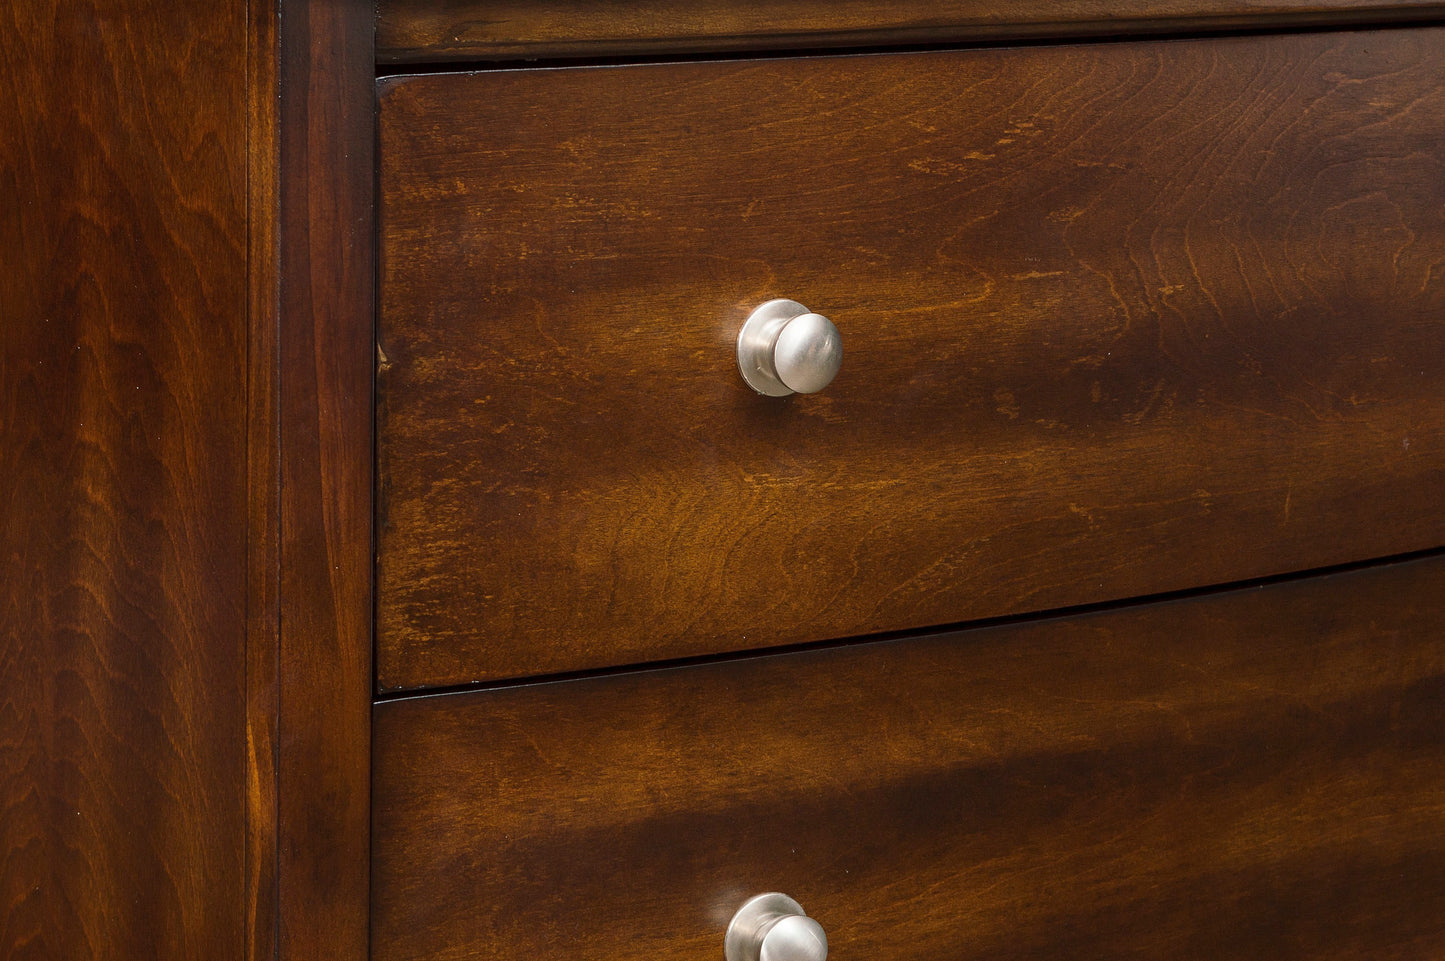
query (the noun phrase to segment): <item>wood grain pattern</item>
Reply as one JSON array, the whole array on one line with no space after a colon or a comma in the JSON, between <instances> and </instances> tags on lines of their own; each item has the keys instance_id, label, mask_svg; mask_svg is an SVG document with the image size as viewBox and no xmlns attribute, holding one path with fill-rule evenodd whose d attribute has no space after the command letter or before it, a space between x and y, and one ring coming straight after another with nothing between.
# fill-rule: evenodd
<instances>
[{"instance_id":1,"label":"wood grain pattern","mask_svg":"<svg viewBox=\"0 0 1445 961\"><path fill-rule=\"evenodd\" d=\"M1417 30L399 78L381 84L382 271L379 392L378 677L384 690L551 672L926 626L1177 589L1425 549L1445 540L1445 58L1445 30ZM831 316L844 333L844 370L823 394L780 401L752 396L734 369L735 332L754 305L784 295Z\"/></svg>"},{"instance_id":2,"label":"wood grain pattern","mask_svg":"<svg viewBox=\"0 0 1445 961\"><path fill-rule=\"evenodd\" d=\"M366 961L368 949L371 654L372 372L374 353L374 95L372 9L368 0L294 0L282 10L279 44L279 304L277 429L279 449L278 862L278 951L281 959Z\"/></svg>"},{"instance_id":3,"label":"wood grain pattern","mask_svg":"<svg viewBox=\"0 0 1445 961\"><path fill-rule=\"evenodd\" d=\"M245 3L14 0L0 5L0 460L0 957L7 959L241 959L244 948L246 704L246 394L247 12Z\"/></svg>"},{"instance_id":4,"label":"wood grain pattern","mask_svg":"<svg viewBox=\"0 0 1445 961\"><path fill-rule=\"evenodd\" d=\"M522 0L380 0L377 10L377 58L387 64L754 50L1091 36L1252 28L1294 28L1442 18L1445 4L1420 0L1068 0L652 0L565 0L543 4Z\"/></svg>"},{"instance_id":5,"label":"wood grain pattern","mask_svg":"<svg viewBox=\"0 0 1445 961\"><path fill-rule=\"evenodd\" d=\"M278 865L279 818L278 765L280 706L279 652L280 648L279 542L280 538L279 413L279 132L278 125L280 4L270 0L252 0L249 13L248 74L248 205L247 496L246 799L245 956L248 961L279 961L277 930L280 915Z\"/></svg>"},{"instance_id":6,"label":"wood grain pattern","mask_svg":"<svg viewBox=\"0 0 1445 961\"><path fill-rule=\"evenodd\" d=\"M1445 951L1445 656L1445 562L1435 559L1104 613L960 633L508 689L384 702L376 706L374 957L379 961L545 957L559 960L716 959L728 918L745 897L768 890L788 891L825 927L834 958L1015 959L1048 957L1238 959L1433 958Z\"/></svg>"}]
</instances>

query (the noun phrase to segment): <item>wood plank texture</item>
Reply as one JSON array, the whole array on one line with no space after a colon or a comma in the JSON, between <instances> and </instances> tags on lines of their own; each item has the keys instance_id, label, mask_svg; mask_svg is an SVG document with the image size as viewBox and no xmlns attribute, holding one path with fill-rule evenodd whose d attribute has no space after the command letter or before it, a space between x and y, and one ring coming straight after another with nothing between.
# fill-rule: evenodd
<instances>
[{"instance_id":1,"label":"wood plank texture","mask_svg":"<svg viewBox=\"0 0 1445 961\"><path fill-rule=\"evenodd\" d=\"M10 0L0 6L0 422L0 957L7 959L241 959L245 947L246 769L247 8L245 3Z\"/></svg>"},{"instance_id":2,"label":"wood plank texture","mask_svg":"<svg viewBox=\"0 0 1445 961\"><path fill-rule=\"evenodd\" d=\"M1252 28L1293 28L1442 18L1445 4L1420 0L1099 0L745 0L564 0L545 4L524 0L379 0L377 11L377 58L387 64L780 49L1114 35Z\"/></svg>"},{"instance_id":3,"label":"wood plank texture","mask_svg":"<svg viewBox=\"0 0 1445 961\"><path fill-rule=\"evenodd\" d=\"M247 961L279 961L277 934L280 913L278 863L279 800L277 779L280 711L279 654L281 613L279 589L280 491L278 427L279 423L279 132L278 125L280 4L274 0L251 0L249 16L248 79L248 258L247 445L248 451L246 717L246 885L244 893Z\"/></svg>"},{"instance_id":4,"label":"wood plank texture","mask_svg":"<svg viewBox=\"0 0 1445 961\"><path fill-rule=\"evenodd\" d=\"M381 83L382 285L379 391L378 677L383 690L518 676L904 629L1179 589L1435 547L1445 536L1445 30L1428 29L393 78ZM732 342L751 308L784 295L831 316L844 334L844 369L822 394L777 400L751 395L736 372Z\"/></svg>"},{"instance_id":5,"label":"wood plank texture","mask_svg":"<svg viewBox=\"0 0 1445 961\"><path fill-rule=\"evenodd\" d=\"M750 894L788 891L826 928L832 957L910 959L1158 958L1221 959L1436 958L1445 950L1445 655L1445 563L1438 558L1256 589L961 633L491 691L384 702L376 706L374 959L715 960L730 913Z\"/></svg>"},{"instance_id":6,"label":"wood plank texture","mask_svg":"<svg viewBox=\"0 0 1445 961\"><path fill-rule=\"evenodd\" d=\"M279 541L278 950L280 959L366 961L368 949L371 654L372 382L375 301L374 162L375 112L371 6L368 0L287 0L280 23L279 186L279 335L278 344Z\"/></svg>"}]
</instances>

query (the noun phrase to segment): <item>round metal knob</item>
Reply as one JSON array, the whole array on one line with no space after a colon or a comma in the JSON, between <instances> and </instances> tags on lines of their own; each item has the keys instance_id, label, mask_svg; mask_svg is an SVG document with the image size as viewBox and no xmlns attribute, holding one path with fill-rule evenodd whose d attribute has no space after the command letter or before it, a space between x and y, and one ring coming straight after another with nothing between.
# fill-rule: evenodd
<instances>
[{"instance_id":1,"label":"round metal knob","mask_svg":"<svg viewBox=\"0 0 1445 961\"><path fill-rule=\"evenodd\" d=\"M737 350L739 368L745 381L757 392L769 396L786 396L793 393L813 393L821 390L833 380L842 362L841 335L828 317L810 311L798 302L778 298L763 304L752 313L739 334Z\"/></svg>"},{"instance_id":2,"label":"round metal knob","mask_svg":"<svg viewBox=\"0 0 1445 961\"><path fill-rule=\"evenodd\" d=\"M827 939L822 927L805 913L796 901L780 893L767 893L751 898L736 912L725 934L725 961L825 961L827 954Z\"/></svg>"}]
</instances>

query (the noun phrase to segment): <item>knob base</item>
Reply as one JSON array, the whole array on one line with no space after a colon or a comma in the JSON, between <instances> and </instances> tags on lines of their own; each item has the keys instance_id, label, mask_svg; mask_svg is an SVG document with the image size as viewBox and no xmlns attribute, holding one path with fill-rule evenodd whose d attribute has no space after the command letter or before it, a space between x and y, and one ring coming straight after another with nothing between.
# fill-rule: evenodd
<instances>
[{"instance_id":1,"label":"knob base","mask_svg":"<svg viewBox=\"0 0 1445 961\"><path fill-rule=\"evenodd\" d=\"M759 961L762 945L769 931L783 919L806 915L801 906L793 899L781 893L773 892L753 897L742 905L735 914L726 932L724 941L725 961ZM826 956L826 941L824 943L822 956ZM821 936L821 928L813 927Z\"/></svg>"},{"instance_id":2,"label":"knob base","mask_svg":"<svg viewBox=\"0 0 1445 961\"><path fill-rule=\"evenodd\" d=\"M781 330L791 319L811 313L803 304L787 299L775 299L762 304L749 316L738 337L737 355L740 372L748 385L759 394L775 397L787 396L796 393L778 377L774 364L773 349Z\"/></svg>"}]
</instances>

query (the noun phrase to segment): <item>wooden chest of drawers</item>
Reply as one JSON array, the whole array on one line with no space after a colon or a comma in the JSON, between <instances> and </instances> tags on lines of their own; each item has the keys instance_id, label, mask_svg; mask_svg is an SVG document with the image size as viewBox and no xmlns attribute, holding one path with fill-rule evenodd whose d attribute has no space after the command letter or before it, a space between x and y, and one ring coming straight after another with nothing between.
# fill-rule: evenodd
<instances>
[{"instance_id":1,"label":"wooden chest of drawers","mask_svg":"<svg viewBox=\"0 0 1445 961\"><path fill-rule=\"evenodd\" d=\"M0 15L0 78L16 96L0 117L0 252L18 268L1 285L0 454L7 499L0 688L3 958L720 959L733 913L755 894L786 891L825 932L833 958L1438 958L1445 943L1445 4L1299 0L1015 1L617 0L250 0L243 4L19 1ZM819 393L760 397L739 372L737 332L754 308L781 297L836 322L844 363Z\"/></svg>"},{"instance_id":2,"label":"wooden chest of drawers","mask_svg":"<svg viewBox=\"0 0 1445 961\"><path fill-rule=\"evenodd\" d=\"M1177 592L1427 550L1445 536L1445 289L1433 280L1445 238L1438 146L1445 142L1445 31L1419 28L386 77L379 86L378 547L372 949L378 959L717 957L732 910L763 890L794 894L823 926L837 957L1382 956L1439 946L1444 889L1445 762L1434 729L1442 679L1435 560L953 633L912 637L917 629ZM800 299L838 322L847 358L836 380L816 396L760 397L738 375L737 332L754 306L779 296ZM386 695L599 669L624 674L396 700ZM809 650L635 672L635 665L800 644Z\"/></svg>"}]
</instances>

